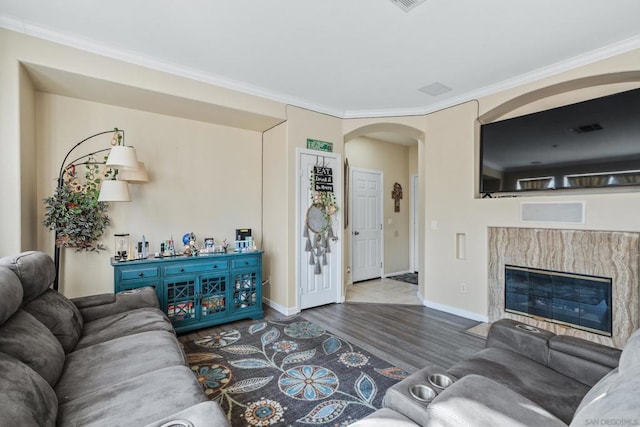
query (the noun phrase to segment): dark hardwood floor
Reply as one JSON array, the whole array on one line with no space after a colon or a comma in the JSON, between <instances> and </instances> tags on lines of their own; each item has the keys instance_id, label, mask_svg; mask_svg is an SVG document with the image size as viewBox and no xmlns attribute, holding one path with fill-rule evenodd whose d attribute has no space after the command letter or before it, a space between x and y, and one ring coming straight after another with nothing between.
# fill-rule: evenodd
<instances>
[{"instance_id":1,"label":"dark hardwood floor","mask_svg":"<svg viewBox=\"0 0 640 427\"><path fill-rule=\"evenodd\" d=\"M331 332L401 368L412 372L428 365L434 365L442 369L446 369L461 360L484 348L485 339L465 333L466 329L478 324L478 322L422 306L408 305L355 303L333 304L304 310L298 315L321 326ZM256 321L250 320L244 320L195 331L179 337L181 341L190 340L216 332L246 326ZM275 319L282 319L286 317L271 308L265 307L266 318Z\"/></svg>"}]
</instances>

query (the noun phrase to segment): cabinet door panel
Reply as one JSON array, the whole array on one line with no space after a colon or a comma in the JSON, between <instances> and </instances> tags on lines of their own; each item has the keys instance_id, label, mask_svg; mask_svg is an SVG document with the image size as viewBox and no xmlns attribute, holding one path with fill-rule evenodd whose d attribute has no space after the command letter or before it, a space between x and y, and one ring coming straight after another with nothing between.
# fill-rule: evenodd
<instances>
[{"instance_id":1,"label":"cabinet door panel","mask_svg":"<svg viewBox=\"0 0 640 427\"><path fill-rule=\"evenodd\" d=\"M245 271L233 272L233 295L232 308L235 310L246 310L256 307L260 299L258 293L259 289L258 273L254 270L247 270Z\"/></svg>"},{"instance_id":2,"label":"cabinet door panel","mask_svg":"<svg viewBox=\"0 0 640 427\"><path fill-rule=\"evenodd\" d=\"M202 320L207 316L216 315L223 315L227 310L226 301L227 281L228 279L226 275L219 275L217 276L204 276L200 278L200 301Z\"/></svg>"},{"instance_id":3,"label":"cabinet door panel","mask_svg":"<svg viewBox=\"0 0 640 427\"><path fill-rule=\"evenodd\" d=\"M177 278L173 280L164 280L166 296L166 312L170 320L175 323L193 320L196 318L196 286L197 282L195 277L187 277L183 278Z\"/></svg>"}]
</instances>

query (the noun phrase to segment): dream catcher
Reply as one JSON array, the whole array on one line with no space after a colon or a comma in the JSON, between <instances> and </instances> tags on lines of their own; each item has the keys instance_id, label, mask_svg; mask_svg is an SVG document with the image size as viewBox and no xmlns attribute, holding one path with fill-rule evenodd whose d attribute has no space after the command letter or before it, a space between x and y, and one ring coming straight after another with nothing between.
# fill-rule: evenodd
<instances>
[{"instance_id":1,"label":"dream catcher","mask_svg":"<svg viewBox=\"0 0 640 427\"><path fill-rule=\"evenodd\" d=\"M307 211L304 231L303 236L306 240L305 251L310 253L309 258L309 264L314 266L314 274L322 274L322 266L328 265L327 258L327 254L331 253L330 245L330 241L336 241L337 239L334 234L332 224L332 217L338 210L333 189L333 184L332 169L324 165L317 164L314 168L310 178L311 200L312 204Z\"/></svg>"}]
</instances>

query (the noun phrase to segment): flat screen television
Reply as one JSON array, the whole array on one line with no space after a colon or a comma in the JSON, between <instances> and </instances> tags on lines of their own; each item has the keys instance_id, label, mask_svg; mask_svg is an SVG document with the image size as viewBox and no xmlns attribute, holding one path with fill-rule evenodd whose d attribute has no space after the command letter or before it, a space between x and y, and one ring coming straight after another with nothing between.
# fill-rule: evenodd
<instances>
[{"instance_id":1,"label":"flat screen television","mask_svg":"<svg viewBox=\"0 0 640 427\"><path fill-rule=\"evenodd\" d=\"M640 89L636 89L535 113L481 125L480 170L480 193L485 194L571 189L606 188L625 186L640 186Z\"/></svg>"}]
</instances>

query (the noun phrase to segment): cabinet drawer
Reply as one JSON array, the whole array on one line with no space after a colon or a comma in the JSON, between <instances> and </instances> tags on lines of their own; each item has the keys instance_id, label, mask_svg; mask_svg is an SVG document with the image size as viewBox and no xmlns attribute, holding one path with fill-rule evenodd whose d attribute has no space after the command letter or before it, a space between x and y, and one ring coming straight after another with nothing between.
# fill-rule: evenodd
<instances>
[{"instance_id":1,"label":"cabinet drawer","mask_svg":"<svg viewBox=\"0 0 640 427\"><path fill-rule=\"evenodd\" d=\"M223 271L228 269L228 261L224 260L217 261L211 261L199 263L180 264L172 266L168 266L164 267L164 274L168 276L171 275L175 275L187 273L198 273L214 271Z\"/></svg>"},{"instance_id":2,"label":"cabinet drawer","mask_svg":"<svg viewBox=\"0 0 640 427\"><path fill-rule=\"evenodd\" d=\"M120 278L122 281L129 280L138 280L142 279L155 278L159 277L159 267L138 267L140 268L124 269L120 269Z\"/></svg>"},{"instance_id":3,"label":"cabinet drawer","mask_svg":"<svg viewBox=\"0 0 640 427\"><path fill-rule=\"evenodd\" d=\"M257 266L258 264L258 258L256 257L245 257L247 258L238 259L234 259L232 265L233 269L239 268L243 268Z\"/></svg>"}]
</instances>

